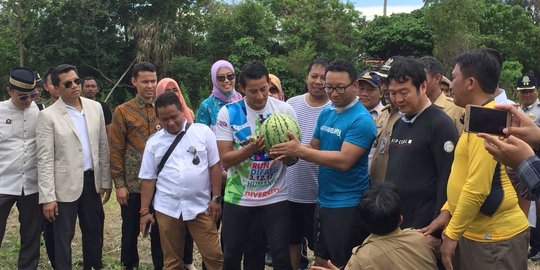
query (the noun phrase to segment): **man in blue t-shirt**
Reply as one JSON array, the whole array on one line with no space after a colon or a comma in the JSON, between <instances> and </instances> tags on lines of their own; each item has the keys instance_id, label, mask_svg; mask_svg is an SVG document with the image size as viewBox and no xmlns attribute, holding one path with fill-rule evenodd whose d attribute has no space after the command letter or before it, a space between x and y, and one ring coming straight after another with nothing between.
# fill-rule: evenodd
<instances>
[{"instance_id":1,"label":"man in blue t-shirt","mask_svg":"<svg viewBox=\"0 0 540 270\"><path fill-rule=\"evenodd\" d=\"M360 245L368 234L356 228L359 222L356 209L360 202L363 191L369 187L368 166L368 158L369 150L376 136L376 128L372 117L363 105L358 101L357 94L358 89L357 72L351 64L345 61L335 61L326 68L326 81L324 87L333 105L323 110L320 115L310 144L302 145L299 140L289 133L291 141L274 146L271 150L270 154L280 159L287 157L297 157L320 165L318 178L319 188L318 203L315 216L315 247L316 265L328 268L328 260L340 268L345 266L354 246Z\"/></svg>"}]
</instances>

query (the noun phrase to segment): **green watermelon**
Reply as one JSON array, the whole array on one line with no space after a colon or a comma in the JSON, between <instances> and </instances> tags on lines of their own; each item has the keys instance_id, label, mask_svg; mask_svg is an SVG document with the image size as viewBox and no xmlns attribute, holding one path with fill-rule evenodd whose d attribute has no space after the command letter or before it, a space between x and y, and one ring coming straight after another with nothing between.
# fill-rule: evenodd
<instances>
[{"instance_id":1,"label":"green watermelon","mask_svg":"<svg viewBox=\"0 0 540 270\"><path fill-rule=\"evenodd\" d=\"M289 141L289 138L286 131L290 131L300 140L301 136L299 126L295 119L288 115L284 114L277 113L273 114L263 122L260 130L260 134L264 134L265 140L265 148L267 153L273 145Z\"/></svg>"}]
</instances>

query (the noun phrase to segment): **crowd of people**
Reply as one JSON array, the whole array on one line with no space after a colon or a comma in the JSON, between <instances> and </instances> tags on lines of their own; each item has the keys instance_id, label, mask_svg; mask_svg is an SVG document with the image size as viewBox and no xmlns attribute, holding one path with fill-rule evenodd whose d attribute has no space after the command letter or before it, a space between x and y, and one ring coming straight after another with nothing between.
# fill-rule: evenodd
<instances>
[{"instance_id":1,"label":"crowd of people","mask_svg":"<svg viewBox=\"0 0 540 270\"><path fill-rule=\"evenodd\" d=\"M121 224L120 263L125 270L139 268L138 237L150 235L153 269L193 269L193 242L199 247L204 269L263 269L268 262L276 269L304 269L308 267L306 249L314 250L313 269L527 269L527 259L540 260L540 230L536 230L536 202L540 196L540 158L535 151L540 148L540 107L535 76L521 76L516 85L520 102L513 104L498 84L502 66L501 55L493 49L477 49L456 55L451 78L445 78L442 63L429 55L421 58L394 56L383 65L360 72L348 61L315 59L307 67L304 93L288 99L279 79L260 60L244 65L239 73L226 59L215 62L211 68L212 93L196 108L188 108L178 83L169 77L158 80L155 65L140 61L132 67L131 83L137 91L134 98L112 109L104 102L96 101L99 86L95 77L80 77L75 66L63 64L46 71L42 80L37 72L27 68L12 68L6 90L10 98L0 103L0 198L0 244L12 206L16 204L19 213L21 245L17 268L37 269L42 235L52 269L72 269L72 245L77 217L82 235L83 269L103 269L104 209L113 189L121 211ZM512 116L512 125L504 129L505 136L464 132L463 120L467 104L508 111ZM289 115L299 123L301 138L288 131L289 141L265 149L265 137L260 131L263 121L277 113ZM38 102L42 89L52 97L49 104Z\"/></svg>"}]
</instances>

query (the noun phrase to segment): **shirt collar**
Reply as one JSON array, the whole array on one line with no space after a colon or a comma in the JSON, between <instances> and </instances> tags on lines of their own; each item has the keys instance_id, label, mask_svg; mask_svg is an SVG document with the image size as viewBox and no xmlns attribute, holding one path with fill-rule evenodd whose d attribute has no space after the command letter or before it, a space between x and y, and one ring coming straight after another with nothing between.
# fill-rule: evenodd
<instances>
[{"instance_id":1,"label":"shirt collar","mask_svg":"<svg viewBox=\"0 0 540 270\"><path fill-rule=\"evenodd\" d=\"M413 124L416 119L430 106L432 105L431 101L428 100L427 104L426 105L422 110L417 113L410 119L406 116L406 114L399 112L400 116L402 121L409 124Z\"/></svg>"},{"instance_id":2,"label":"shirt collar","mask_svg":"<svg viewBox=\"0 0 540 270\"><path fill-rule=\"evenodd\" d=\"M136 94L135 98L134 98L139 108L143 108L148 104L152 106L152 108L155 100L155 98L153 98L151 102L152 103L146 103L142 98L137 95Z\"/></svg>"},{"instance_id":3,"label":"shirt collar","mask_svg":"<svg viewBox=\"0 0 540 270\"><path fill-rule=\"evenodd\" d=\"M343 112L354 106L359 101L358 97L355 97L355 98L352 102L347 105L342 107L338 107L334 106L337 112Z\"/></svg>"},{"instance_id":4,"label":"shirt collar","mask_svg":"<svg viewBox=\"0 0 540 270\"><path fill-rule=\"evenodd\" d=\"M445 108L446 102L446 98L448 98L444 95L445 94L441 92L441 93L438 98L437 98L433 104L440 108Z\"/></svg>"},{"instance_id":5,"label":"shirt collar","mask_svg":"<svg viewBox=\"0 0 540 270\"><path fill-rule=\"evenodd\" d=\"M400 234L402 230L398 226L395 230L387 234L383 235L374 234L374 233L371 234L364 240L363 245L374 241L378 239L382 239L394 236Z\"/></svg>"}]
</instances>

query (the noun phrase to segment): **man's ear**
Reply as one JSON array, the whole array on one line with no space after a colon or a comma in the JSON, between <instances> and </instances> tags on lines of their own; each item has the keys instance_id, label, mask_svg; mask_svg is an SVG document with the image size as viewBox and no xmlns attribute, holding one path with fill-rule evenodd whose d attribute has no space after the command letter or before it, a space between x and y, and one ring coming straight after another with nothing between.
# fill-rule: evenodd
<instances>
[{"instance_id":1,"label":"man's ear","mask_svg":"<svg viewBox=\"0 0 540 270\"><path fill-rule=\"evenodd\" d=\"M137 81L138 80L134 77L132 77L131 80L132 85L135 86L135 85Z\"/></svg>"}]
</instances>

